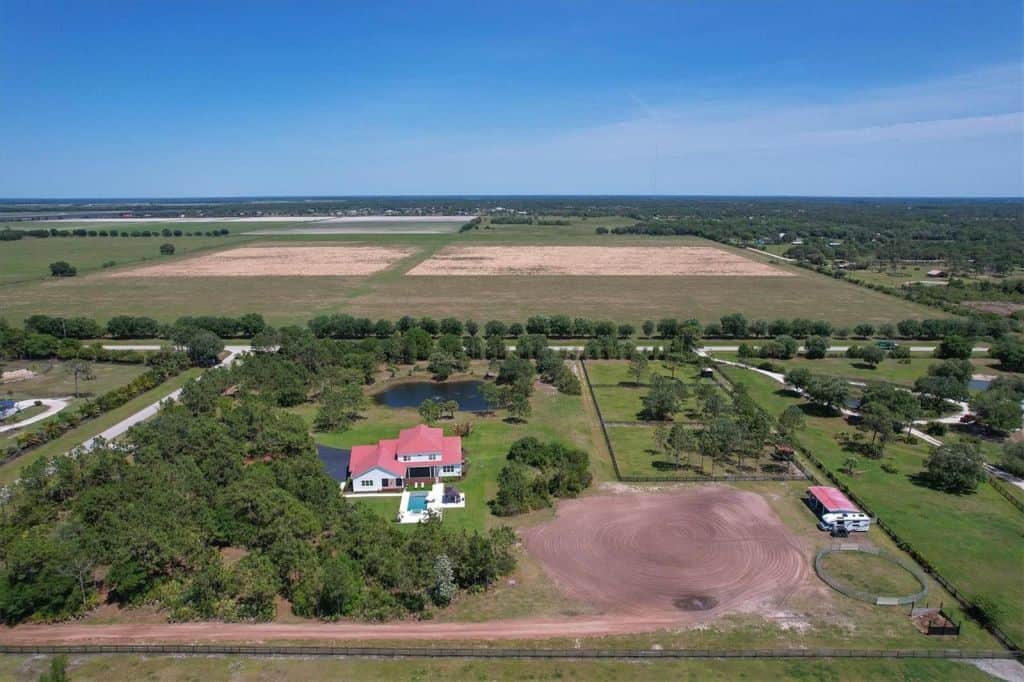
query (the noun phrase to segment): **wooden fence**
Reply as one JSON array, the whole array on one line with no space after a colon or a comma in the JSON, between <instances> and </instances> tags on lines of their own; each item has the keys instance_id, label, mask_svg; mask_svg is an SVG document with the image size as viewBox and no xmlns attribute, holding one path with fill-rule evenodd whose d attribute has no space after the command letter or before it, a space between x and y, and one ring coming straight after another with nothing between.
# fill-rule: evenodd
<instances>
[{"instance_id":1,"label":"wooden fence","mask_svg":"<svg viewBox=\"0 0 1024 682\"><path fill-rule=\"evenodd\" d=\"M11 655L67 654L86 655L113 654L178 655L314 656L333 657L497 659L502 658L531 659L824 659L845 658L868 659L990 659L997 660L1020 659L1020 654L1009 651L946 649L721 649L534 649L415 647L364 647L297 645L145 644L0 645L0 654Z\"/></svg>"}]
</instances>

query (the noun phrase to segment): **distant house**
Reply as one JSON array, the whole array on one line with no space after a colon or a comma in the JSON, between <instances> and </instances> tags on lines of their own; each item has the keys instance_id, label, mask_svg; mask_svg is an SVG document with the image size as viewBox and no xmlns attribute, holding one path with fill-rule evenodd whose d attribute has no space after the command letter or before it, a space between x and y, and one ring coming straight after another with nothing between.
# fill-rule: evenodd
<instances>
[{"instance_id":1,"label":"distant house","mask_svg":"<svg viewBox=\"0 0 1024 682\"><path fill-rule=\"evenodd\" d=\"M19 411L16 403L14 400L6 399L0 399L0 420L5 419L15 414Z\"/></svg>"},{"instance_id":2,"label":"distant house","mask_svg":"<svg viewBox=\"0 0 1024 682\"><path fill-rule=\"evenodd\" d=\"M457 436L443 436L443 429L430 427L422 424L412 428L401 430L397 439L382 439L375 445L357 445L352 448L349 463L353 491L357 493L401 490L409 483L434 483L443 478L456 478L462 476L463 462L461 438Z\"/></svg>"},{"instance_id":3,"label":"distant house","mask_svg":"<svg viewBox=\"0 0 1024 682\"><path fill-rule=\"evenodd\" d=\"M948 272L940 269L934 269L930 270L926 273L928 277L937 278L944 278L948 277Z\"/></svg>"}]
</instances>

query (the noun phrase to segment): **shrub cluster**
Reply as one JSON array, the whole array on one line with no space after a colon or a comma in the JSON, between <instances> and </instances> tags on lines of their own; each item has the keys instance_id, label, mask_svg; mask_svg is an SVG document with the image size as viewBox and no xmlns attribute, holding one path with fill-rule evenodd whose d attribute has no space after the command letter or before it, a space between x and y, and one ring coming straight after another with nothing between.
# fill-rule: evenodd
<instances>
[{"instance_id":1,"label":"shrub cluster","mask_svg":"<svg viewBox=\"0 0 1024 682\"><path fill-rule=\"evenodd\" d=\"M557 442L543 443L530 435L514 442L507 455L508 464L498 473L498 489L495 499L490 502L493 513L500 516L511 516L535 509L551 506L551 497L576 497L592 483L592 476L589 470L589 456L584 451L566 446Z\"/></svg>"}]
</instances>

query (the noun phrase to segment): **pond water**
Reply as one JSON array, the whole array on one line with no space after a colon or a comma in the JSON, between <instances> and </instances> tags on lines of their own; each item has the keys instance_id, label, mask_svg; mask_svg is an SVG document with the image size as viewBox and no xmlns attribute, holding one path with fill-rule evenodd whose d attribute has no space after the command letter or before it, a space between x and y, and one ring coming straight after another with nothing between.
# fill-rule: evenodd
<instances>
[{"instance_id":1,"label":"pond water","mask_svg":"<svg viewBox=\"0 0 1024 682\"><path fill-rule=\"evenodd\" d=\"M460 410L475 412L488 410L489 408L480 391L483 382L478 380L464 380L448 382L419 381L399 383L386 389L375 396L377 402L388 407L397 408L416 408L426 399L441 401L453 400L457 402Z\"/></svg>"},{"instance_id":2,"label":"pond water","mask_svg":"<svg viewBox=\"0 0 1024 682\"><path fill-rule=\"evenodd\" d=\"M991 383L991 380L985 379L972 379L968 383L969 388L974 390L978 390L982 391L987 389Z\"/></svg>"}]
</instances>

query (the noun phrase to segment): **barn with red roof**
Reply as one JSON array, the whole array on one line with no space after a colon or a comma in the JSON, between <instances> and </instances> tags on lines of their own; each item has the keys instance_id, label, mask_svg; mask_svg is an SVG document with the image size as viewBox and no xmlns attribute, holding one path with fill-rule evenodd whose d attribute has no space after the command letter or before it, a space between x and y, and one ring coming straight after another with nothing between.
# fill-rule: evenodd
<instances>
[{"instance_id":1,"label":"barn with red roof","mask_svg":"<svg viewBox=\"0 0 1024 682\"><path fill-rule=\"evenodd\" d=\"M461 436L444 436L442 429L421 425L401 430L397 439L382 439L375 445L356 445L351 450L349 465L353 493L401 491L408 483L436 483L443 479L459 478L463 472L463 462Z\"/></svg>"}]
</instances>

